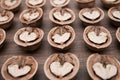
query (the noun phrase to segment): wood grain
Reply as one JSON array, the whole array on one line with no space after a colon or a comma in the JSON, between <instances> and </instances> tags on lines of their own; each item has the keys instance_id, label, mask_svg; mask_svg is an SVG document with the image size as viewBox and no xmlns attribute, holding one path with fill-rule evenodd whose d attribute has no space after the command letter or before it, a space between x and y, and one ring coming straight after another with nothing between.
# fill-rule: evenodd
<instances>
[{"instance_id":1,"label":"wood grain","mask_svg":"<svg viewBox=\"0 0 120 80\"><path fill-rule=\"evenodd\" d=\"M37 72L33 79L34 80L48 80L44 73L43 69L44 63L48 56L52 55L51 54L60 52L63 53L67 52L71 52L77 55L80 61L80 69L78 73L73 80L91 80L91 79L88 74L86 68L86 61L89 55L96 52L89 50L86 46L83 40L83 37L82 37L85 26L84 28L83 26L79 19L78 14L80 10L75 0L71 0L70 4L67 6L70 8L74 11L76 15L76 19L72 26L74 29L76 33L76 37L74 42L72 46L69 50L65 51L58 51L53 48L48 44L47 39L47 35L51 28L55 26L50 20L49 17L49 11L53 8L50 3L49 0L47 0L47 2L43 9L44 10L43 21L42 20L40 28L44 30L45 34L44 38L41 45L40 46L38 50L32 52L28 52L24 51L21 49L14 43L13 38L15 33L19 28L24 27L20 21L19 20L19 16L21 12L22 11L26 8L25 1L26 0L23 0L22 3L21 7L19 11L20 12L15 13L15 16L14 21L10 28L11 29L6 30L7 34L7 37L6 42L4 46L0 51L0 70L1 68L3 63L10 57L14 55L29 55L35 57L35 58L38 62L39 63L39 67ZM100 0L96 0L96 5L97 7L101 7L105 12L106 14L104 19L101 24L101 25L105 27L109 30L111 34L113 39L112 43L108 48L103 51L98 52L102 54L107 54L115 56L119 61L120 59L120 45L117 40L115 34L117 27L113 26L109 23L109 20L107 14L107 10L103 8L102 4L101 4ZM3 80L1 73L0 75L0 80Z\"/></svg>"}]
</instances>

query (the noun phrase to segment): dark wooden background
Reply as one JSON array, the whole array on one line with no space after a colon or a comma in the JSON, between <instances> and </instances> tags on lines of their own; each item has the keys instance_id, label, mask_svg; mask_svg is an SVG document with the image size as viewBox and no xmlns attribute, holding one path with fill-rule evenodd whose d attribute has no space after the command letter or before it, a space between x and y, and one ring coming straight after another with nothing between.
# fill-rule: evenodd
<instances>
[{"instance_id":1,"label":"dark wooden background","mask_svg":"<svg viewBox=\"0 0 120 80\"><path fill-rule=\"evenodd\" d=\"M22 10L26 9L25 0L23 0L22 3L21 7L19 11L20 12L15 13L15 16L13 24L10 28L11 29L6 30L7 35L6 42L3 48L0 49L0 69L5 61L10 57L16 55L28 55L32 56L38 61L39 65L38 71L37 72L33 79L34 80L48 80L44 73L43 68L44 63L48 56L52 55L50 54L61 52L54 49L48 44L47 39L47 35L51 28L55 26L55 25L51 24L53 23L49 20L49 11L53 8L50 3L49 0L47 0L47 2L43 9L44 11L43 20L41 24L40 28L44 30L45 34L41 45L40 46L38 50L32 52L28 52L24 51L21 49L14 43L13 38L16 31L20 28L24 27L19 20L19 16ZM80 61L80 69L78 73L74 78L73 80L91 80L91 79L88 74L86 68L86 61L89 55L90 55L97 52L89 50L86 46L83 40L82 34L83 35L84 28L79 19L78 14L80 10L75 0L71 0L71 1L68 6L70 8L74 11L76 15L76 19L72 26L74 29L76 33L76 37L74 42L72 46L69 50L65 51L63 51L64 53L67 52L71 52L78 56L78 57ZM107 14L107 10L103 8L102 4L101 4L100 0L96 0L96 5L94 6L100 7L106 12L105 17L101 24L101 25L105 27L109 30L111 34L113 39L112 43L108 48L103 51L97 53L103 54L107 54L115 56L119 61L120 59L120 45L117 40L115 34L117 27L112 26L109 22L109 20ZM1 73L0 74L0 80L3 80Z\"/></svg>"}]
</instances>

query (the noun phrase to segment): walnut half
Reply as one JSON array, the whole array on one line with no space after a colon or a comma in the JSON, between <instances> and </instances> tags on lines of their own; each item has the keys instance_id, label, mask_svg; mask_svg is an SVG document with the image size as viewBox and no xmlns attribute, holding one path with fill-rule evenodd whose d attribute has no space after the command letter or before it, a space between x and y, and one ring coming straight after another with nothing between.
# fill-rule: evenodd
<instances>
[{"instance_id":1,"label":"walnut half","mask_svg":"<svg viewBox=\"0 0 120 80\"><path fill-rule=\"evenodd\" d=\"M85 42L88 46L90 49L95 50L101 50L108 47L111 43L112 42L112 38L110 33L107 29L102 26L90 26L86 27L83 34L83 38Z\"/></svg>"},{"instance_id":2,"label":"walnut half","mask_svg":"<svg viewBox=\"0 0 120 80\"><path fill-rule=\"evenodd\" d=\"M48 35L47 39L50 45L58 49L63 49L61 50L68 49L73 42L75 38L75 34L74 30L71 26L67 25L63 26L59 26L52 28L48 34Z\"/></svg>"},{"instance_id":3,"label":"walnut half","mask_svg":"<svg viewBox=\"0 0 120 80\"><path fill-rule=\"evenodd\" d=\"M2 75L5 80L28 80L32 79L36 72L38 68L38 64L36 60L31 56L13 56L8 59L6 61L3 65L1 71Z\"/></svg>"},{"instance_id":4,"label":"walnut half","mask_svg":"<svg viewBox=\"0 0 120 80\"><path fill-rule=\"evenodd\" d=\"M25 27L26 28L22 28L17 31L14 37L14 42L22 48L26 50L33 50L37 49L41 42L43 38L44 34L43 30L39 29L39 28Z\"/></svg>"},{"instance_id":5,"label":"walnut half","mask_svg":"<svg viewBox=\"0 0 120 80\"><path fill-rule=\"evenodd\" d=\"M97 54L93 54L89 56L87 60L87 69L90 76L93 80L119 80L120 78L120 73L119 75L120 71L120 64L118 60L116 58L109 55L103 55Z\"/></svg>"},{"instance_id":6,"label":"walnut half","mask_svg":"<svg viewBox=\"0 0 120 80\"><path fill-rule=\"evenodd\" d=\"M73 54L72 53L68 53L64 54L60 53L61 54L54 54L48 57L48 58L45 62L44 67L44 71L47 77L51 80L69 80L73 78L77 73L79 69L79 64L80 66L79 61L79 59Z\"/></svg>"}]
</instances>

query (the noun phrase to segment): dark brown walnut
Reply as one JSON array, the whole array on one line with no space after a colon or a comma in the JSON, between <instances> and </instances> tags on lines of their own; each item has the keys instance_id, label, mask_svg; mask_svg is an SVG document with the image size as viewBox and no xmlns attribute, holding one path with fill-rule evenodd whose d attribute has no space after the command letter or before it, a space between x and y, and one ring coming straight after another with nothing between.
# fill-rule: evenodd
<instances>
[{"instance_id":1,"label":"dark brown walnut","mask_svg":"<svg viewBox=\"0 0 120 80\"><path fill-rule=\"evenodd\" d=\"M120 4L120 0L101 0L102 3L104 7L109 8L115 6L119 6Z\"/></svg>"},{"instance_id":2,"label":"dark brown walnut","mask_svg":"<svg viewBox=\"0 0 120 80\"><path fill-rule=\"evenodd\" d=\"M8 59L6 61L3 65L1 71L2 75L5 80L32 80L33 76L36 74L38 68L38 64L36 60L31 56L13 56Z\"/></svg>"},{"instance_id":3,"label":"dark brown walnut","mask_svg":"<svg viewBox=\"0 0 120 80\"><path fill-rule=\"evenodd\" d=\"M95 4L95 0L76 0L76 1L79 5L80 8L84 8L93 7Z\"/></svg>"},{"instance_id":4,"label":"dark brown walnut","mask_svg":"<svg viewBox=\"0 0 120 80\"><path fill-rule=\"evenodd\" d=\"M104 18L104 14L103 10L97 7L93 8L82 8L84 9L80 10L79 15L80 20L84 23L83 24L88 26L89 25L99 24Z\"/></svg>"},{"instance_id":5,"label":"dark brown walnut","mask_svg":"<svg viewBox=\"0 0 120 80\"><path fill-rule=\"evenodd\" d=\"M0 27L0 49L2 47L5 41L6 37L6 32L2 29Z\"/></svg>"},{"instance_id":6,"label":"dark brown walnut","mask_svg":"<svg viewBox=\"0 0 120 80\"><path fill-rule=\"evenodd\" d=\"M73 42L75 38L75 34L74 30L71 26L67 25L63 26L59 26L52 28L48 34L48 37L47 38L50 45L58 49L68 49Z\"/></svg>"},{"instance_id":7,"label":"dark brown walnut","mask_svg":"<svg viewBox=\"0 0 120 80\"><path fill-rule=\"evenodd\" d=\"M119 27L116 32L116 37L119 42L120 42L120 27Z\"/></svg>"},{"instance_id":8,"label":"dark brown walnut","mask_svg":"<svg viewBox=\"0 0 120 80\"><path fill-rule=\"evenodd\" d=\"M20 15L19 20L20 18L20 20L23 24L23 25L27 26L25 25L30 26L34 27L35 25L35 27L40 25L40 21L42 20L43 12L44 11L40 8L31 8L24 10Z\"/></svg>"},{"instance_id":9,"label":"dark brown walnut","mask_svg":"<svg viewBox=\"0 0 120 80\"><path fill-rule=\"evenodd\" d=\"M118 60L114 57L109 55L103 55L97 54L93 54L89 56L87 60L87 69L90 76L93 80L119 80L120 78L120 64Z\"/></svg>"},{"instance_id":10,"label":"dark brown walnut","mask_svg":"<svg viewBox=\"0 0 120 80\"><path fill-rule=\"evenodd\" d=\"M18 9L20 8L21 1L23 0L1 0L1 7L4 9L9 10L14 12L19 10Z\"/></svg>"},{"instance_id":11,"label":"dark brown walnut","mask_svg":"<svg viewBox=\"0 0 120 80\"><path fill-rule=\"evenodd\" d=\"M44 34L43 30L39 29L39 28L25 27L26 28L22 28L18 30L15 34L14 38L14 42L21 47L26 50L34 50L38 48L43 38Z\"/></svg>"},{"instance_id":12,"label":"dark brown walnut","mask_svg":"<svg viewBox=\"0 0 120 80\"><path fill-rule=\"evenodd\" d=\"M90 26L86 27L84 31L83 36L85 42L88 46L90 49L95 50L101 50L108 47L111 43L112 42L112 38L110 33L105 27L101 26Z\"/></svg>"},{"instance_id":13,"label":"dark brown walnut","mask_svg":"<svg viewBox=\"0 0 120 80\"><path fill-rule=\"evenodd\" d=\"M70 23L74 22L75 18L75 14L71 9L65 8L54 8L50 11L49 16L50 20L54 23L61 25L72 24Z\"/></svg>"},{"instance_id":14,"label":"dark brown walnut","mask_svg":"<svg viewBox=\"0 0 120 80\"><path fill-rule=\"evenodd\" d=\"M6 29L9 28L12 23L14 18L14 14L10 11L2 10L0 10L0 28Z\"/></svg>"},{"instance_id":15,"label":"dark brown walnut","mask_svg":"<svg viewBox=\"0 0 120 80\"><path fill-rule=\"evenodd\" d=\"M71 0L50 0L50 4L51 2L52 6L57 7L64 7L68 5L70 1Z\"/></svg>"},{"instance_id":16,"label":"dark brown walnut","mask_svg":"<svg viewBox=\"0 0 120 80\"><path fill-rule=\"evenodd\" d=\"M120 25L120 7L113 7L109 9L108 14L110 21L113 25L119 27Z\"/></svg>"},{"instance_id":17,"label":"dark brown walnut","mask_svg":"<svg viewBox=\"0 0 120 80\"><path fill-rule=\"evenodd\" d=\"M79 70L79 65L80 67L79 59L76 57L77 56L71 53L68 53L64 54L60 53L58 54L54 54L48 57L46 61L45 62L44 67L44 71L47 77L51 80L69 80L73 78L77 73Z\"/></svg>"},{"instance_id":18,"label":"dark brown walnut","mask_svg":"<svg viewBox=\"0 0 120 80\"><path fill-rule=\"evenodd\" d=\"M46 1L47 0L26 0L26 2L25 2L27 6L31 8L32 7L39 7L37 8L42 7L45 5Z\"/></svg>"}]
</instances>

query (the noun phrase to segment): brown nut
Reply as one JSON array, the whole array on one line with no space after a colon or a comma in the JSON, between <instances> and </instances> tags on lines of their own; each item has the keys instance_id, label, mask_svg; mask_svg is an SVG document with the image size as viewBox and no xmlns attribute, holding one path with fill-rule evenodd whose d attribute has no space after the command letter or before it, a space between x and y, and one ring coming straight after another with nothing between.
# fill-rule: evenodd
<instances>
[{"instance_id":1,"label":"brown nut","mask_svg":"<svg viewBox=\"0 0 120 80\"><path fill-rule=\"evenodd\" d=\"M73 78L77 73L79 70L79 65L80 67L79 59L76 57L77 56L71 53L67 53L65 54L59 53L61 54L54 54L48 57L48 58L45 62L44 67L44 71L47 77L51 80L69 80Z\"/></svg>"},{"instance_id":2,"label":"brown nut","mask_svg":"<svg viewBox=\"0 0 120 80\"><path fill-rule=\"evenodd\" d=\"M36 60L31 56L13 56L8 59L6 61L3 65L1 71L2 75L5 80L31 80L36 73L36 72L38 68L38 64Z\"/></svg>"},{"instance_id":3,"label":"brown nut","mask_svg":"<svg viewBox=\"0 0 120 80\"><path fill-rule=\"evenodd\" d=\"M68 49L73 42L75 38L75 34L74 30L71 26L67 25L63 26L59 26L52 28L48 34L48 37L47 38L50 45L58 49L63 49L61 50Z\"/></svg>"},{"instance_id":4,"label":"brown nut","mask_svg":"<svg viewBox=\"0 0 120 80\"><path fill-rule=\"evenodd\" d=\"M95 0L76 0L76 1L78 4L80 8L88 8L89 6L89 8L94 6L95 4Z\"/></svg>"},{"instance_id":5,"label":"brown nut","mask_svg":"<svg viewBox=\"0 0 120 80\"><path fill-rule=\"evenodd\" d=\"M110 33L107 29L102 26L89 26L85 28L83 35L84 40L87 45L90 49L94 50L98 51L96 50L101 50L108 47L111 43L112 42L112 38Z\"/></svg>"},{"instance_id":6,"label":"brown nut","mask_svg":"<svg viewBox=\"0 0 120 80\"><path fill-rule=\"evenodd\" d=\"M1 0L1 7L4 9L8 10L13 11L13 12L18 11L19 8L22 1L23 0Z\"/></svg>"},{"instance_id":7,"label":"brown nut","mask_svg":"<svg viewBox=\"0 0 120 80\"><path fill-rule=\"evenodd\" d=\"M39 29L39 28L25 27L26 28L22 28L18 30L15 34L14 38L14 42L22 48L26 50L33 50L37 49L41 42L43 38L44 34L43 30Z\"/></svg>"},{"instance_id":8,"label":"brown nut","mask_svg":"<svg viewBox=\"0 0 120 80\"><path fill-rule=\"evenodd\" d=\"M71 9L65 8L54 8L50 11L49 16L50 20L54 23L61 25L72 24L70 23L74 22L75 18L75 14Z\"/></svg>"},{"instance_id":9,"label":"brown nut","mask_svg":"<svg viewBox=\"0 0 120 80\"><path fill-rule=\"evenodd\" d=\"M114 6L118 6L120 4L120 0L101 0L102 3L104 7L109 8Z\"/></svg>"},{"instance_id":10,"label":"brown nut","mask_svg":"<svg viewBox=\"0 0 120 80\"><path fill-rule=\"evenodd\" d=\"M0 10L0 28L6 29L10 27L12 23L14 18L14 14L10 11L2 10Z\"/></svg>"},{"instance_id":11,"label":"brown nut","mask_svg":"<svg viewBox=\"0 0 120 80\"><path fill-rule=\"evenodd\" d=\"M108 79L113 80L119 80L120 78L120 73L119 75L120 71L120 64L118 60L116 58L109 55L103 55L97 54L93 54L89 56L87 60L87 69L90 76L93 80L110 80Z\"/></svg>"},{"instance_id":12,"label":"brown nut","mask_svg":"<svg viewBox=\"0 0 120 80\"><path fill-rule=\"evenodd\" d=\"M97 7L95 8L82 8L84 9L80 10L79 15L80 20L82 21L85 26L99 24L104 18L104 14L103 10Z\"/></svg>"},{"instance_id":13,"label":"brown nut","mask_svg":"<svg viewBox=\"0 0 120 80\"><path fill-rule=\"evenodd\" d=\"M118 7L113 7L109 9L108 14L110 21L113 25L119 27L120 25L120 8Z\"/></svg>"},{"instance_id":14,"label":"brown nut","mask_svg":"<svg viewBox=\"0 0 120 80\"><path fill-rule=\"evenodd\" d=\"M32 7L38 7L39 8L44 6L46 2L46 0L26 0L26 2L25 2L27 6L31 8Z\"/></svg>"},{"instance_id":15,"label":"brown nut","mask_svg":"<svg viewBox=\"0 0 120 80\"><path fill-rule=\"evenodd\" d=\"M20 18L20 20L23 24L25 26L30 26L34 27L39 26L41 20L43 15L43 10L40 8L31 8L24 10L20 15L19 20Z\"/></svg>"},{"instance_id":16,"label":"brown nut","mask_svg":"<svg viewBox=\"0 0 120 80\"><path fill-rule=\"evenodd\" d=\"M70 1L71 0L50 0L51 5L55 7L64 7L68 5Z\"/></svg>"}]
</instances>

